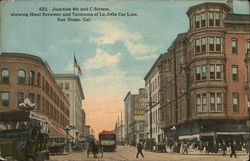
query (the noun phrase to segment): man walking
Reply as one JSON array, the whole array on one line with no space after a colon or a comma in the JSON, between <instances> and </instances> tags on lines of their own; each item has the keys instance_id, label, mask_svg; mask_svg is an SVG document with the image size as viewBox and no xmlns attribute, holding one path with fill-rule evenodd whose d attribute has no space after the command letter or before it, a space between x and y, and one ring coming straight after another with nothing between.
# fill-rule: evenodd
<instances>
[{"instance_id":1,"label":"man walking","mask_svg":"<svg viewBox=\"0 0 250 161\"><path fill-rule=\"evenodd\" d=\"M235 157L236 158L237 158L236 153L236 151L237 145L235 141L231 144L231 152L230 156L231 158L233 154Z\"/></svg>"},{"instance_id":2,"label":"man walking","mask_svg":"<svg viewBox=\"0 0 250 161\"><path fill-rule=\"evenodd\" d=\"M141 154L141 155L144 159L144 156L142 152L142 146L140 142L137 144L137 153L136 158L138 158L138 155Z\"/></svg>"},{"instance_id":3,"label":"man walking","mask_svg":"<svg viewBox=\"0 0 250 161\"><path fill-rule=\"evenodd\" d=\"M222 152L222 156L226 156L227 147L225 141L223 139L223 142L221 146Z\"/></svg>"}]
</instances>

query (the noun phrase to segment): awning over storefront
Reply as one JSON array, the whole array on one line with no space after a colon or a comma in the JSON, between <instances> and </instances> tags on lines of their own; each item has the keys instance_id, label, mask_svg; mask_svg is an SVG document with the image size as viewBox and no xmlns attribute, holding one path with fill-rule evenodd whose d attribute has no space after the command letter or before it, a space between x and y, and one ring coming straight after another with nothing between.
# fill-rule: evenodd
<instances>
[{"instance_id":1,"label":"awning over storefront","mask_svg":"<svg viewBox=\"0 0 250 161\"><path fill-rule=\"evenodd\" d=\"M55 124L51 124L50 135L50 137L62 137L67 138L67 134L65 130L59 127L54 125ZM68 138L70 139L74 138L69 134L68 133Z\"/></svg>"},{"instance_id":2,"label":"awning over storefront","mask_svg":"<svg viewBox=\"0 0 250 161\"><path fill-rule=\"evenodd\" d=\"M54 125L55 124L51 124L50 137L65 137L66 139L67 135L67 134L65 130L59 127Z\"/></svg>"}]
</instances>

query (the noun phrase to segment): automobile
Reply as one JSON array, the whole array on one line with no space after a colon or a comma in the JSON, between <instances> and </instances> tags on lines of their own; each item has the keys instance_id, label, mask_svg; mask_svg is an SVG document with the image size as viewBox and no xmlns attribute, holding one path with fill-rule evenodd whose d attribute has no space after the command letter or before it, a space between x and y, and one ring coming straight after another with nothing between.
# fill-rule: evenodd
<instances>
[{"instance_id":1,"label":"automobile","mask_svg":"<svg viewBox=\"0 0 250 161\"><path fill-rule=\"evenodd\" d=\"M166 148L166 144L162 143L158 143L160 144L156 144L156 146L155 151L158 152L167 152Z\"/></svg>"}]
</instances>

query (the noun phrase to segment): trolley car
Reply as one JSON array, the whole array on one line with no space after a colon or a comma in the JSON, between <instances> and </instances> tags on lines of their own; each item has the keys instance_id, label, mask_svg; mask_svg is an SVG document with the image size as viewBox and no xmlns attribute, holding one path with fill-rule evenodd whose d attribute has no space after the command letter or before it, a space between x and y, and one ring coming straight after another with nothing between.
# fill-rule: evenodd
<instances>
[{"instance_id":1,"label":"trolley car","mask_svg":"<svg viewBox=\"0 0 250 161\"><path fill-rule=\"evenodd\" d=\"M112 131L105 131L105 130L99 133L99 144L101 148L102 146L103 151L115 151L116 147L116 134Z\"/></svg>"}]
</instances>

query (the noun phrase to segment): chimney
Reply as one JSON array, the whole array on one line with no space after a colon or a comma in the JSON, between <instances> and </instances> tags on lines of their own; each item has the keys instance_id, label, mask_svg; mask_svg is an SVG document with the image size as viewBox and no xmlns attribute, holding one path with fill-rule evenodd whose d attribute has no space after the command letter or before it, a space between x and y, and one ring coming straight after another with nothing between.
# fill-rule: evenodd
<instances>
[{"instance_id":1,"label":"chimney","mask_svg":"<svg viewBox=\"0 0 250 161\"><path fill-rule=\"evenodd\" d=\"M227 0L226 2L227 4L231 9L229 13L232 14L233 12L233 0Z\"/></svg>"}]
</instances>

